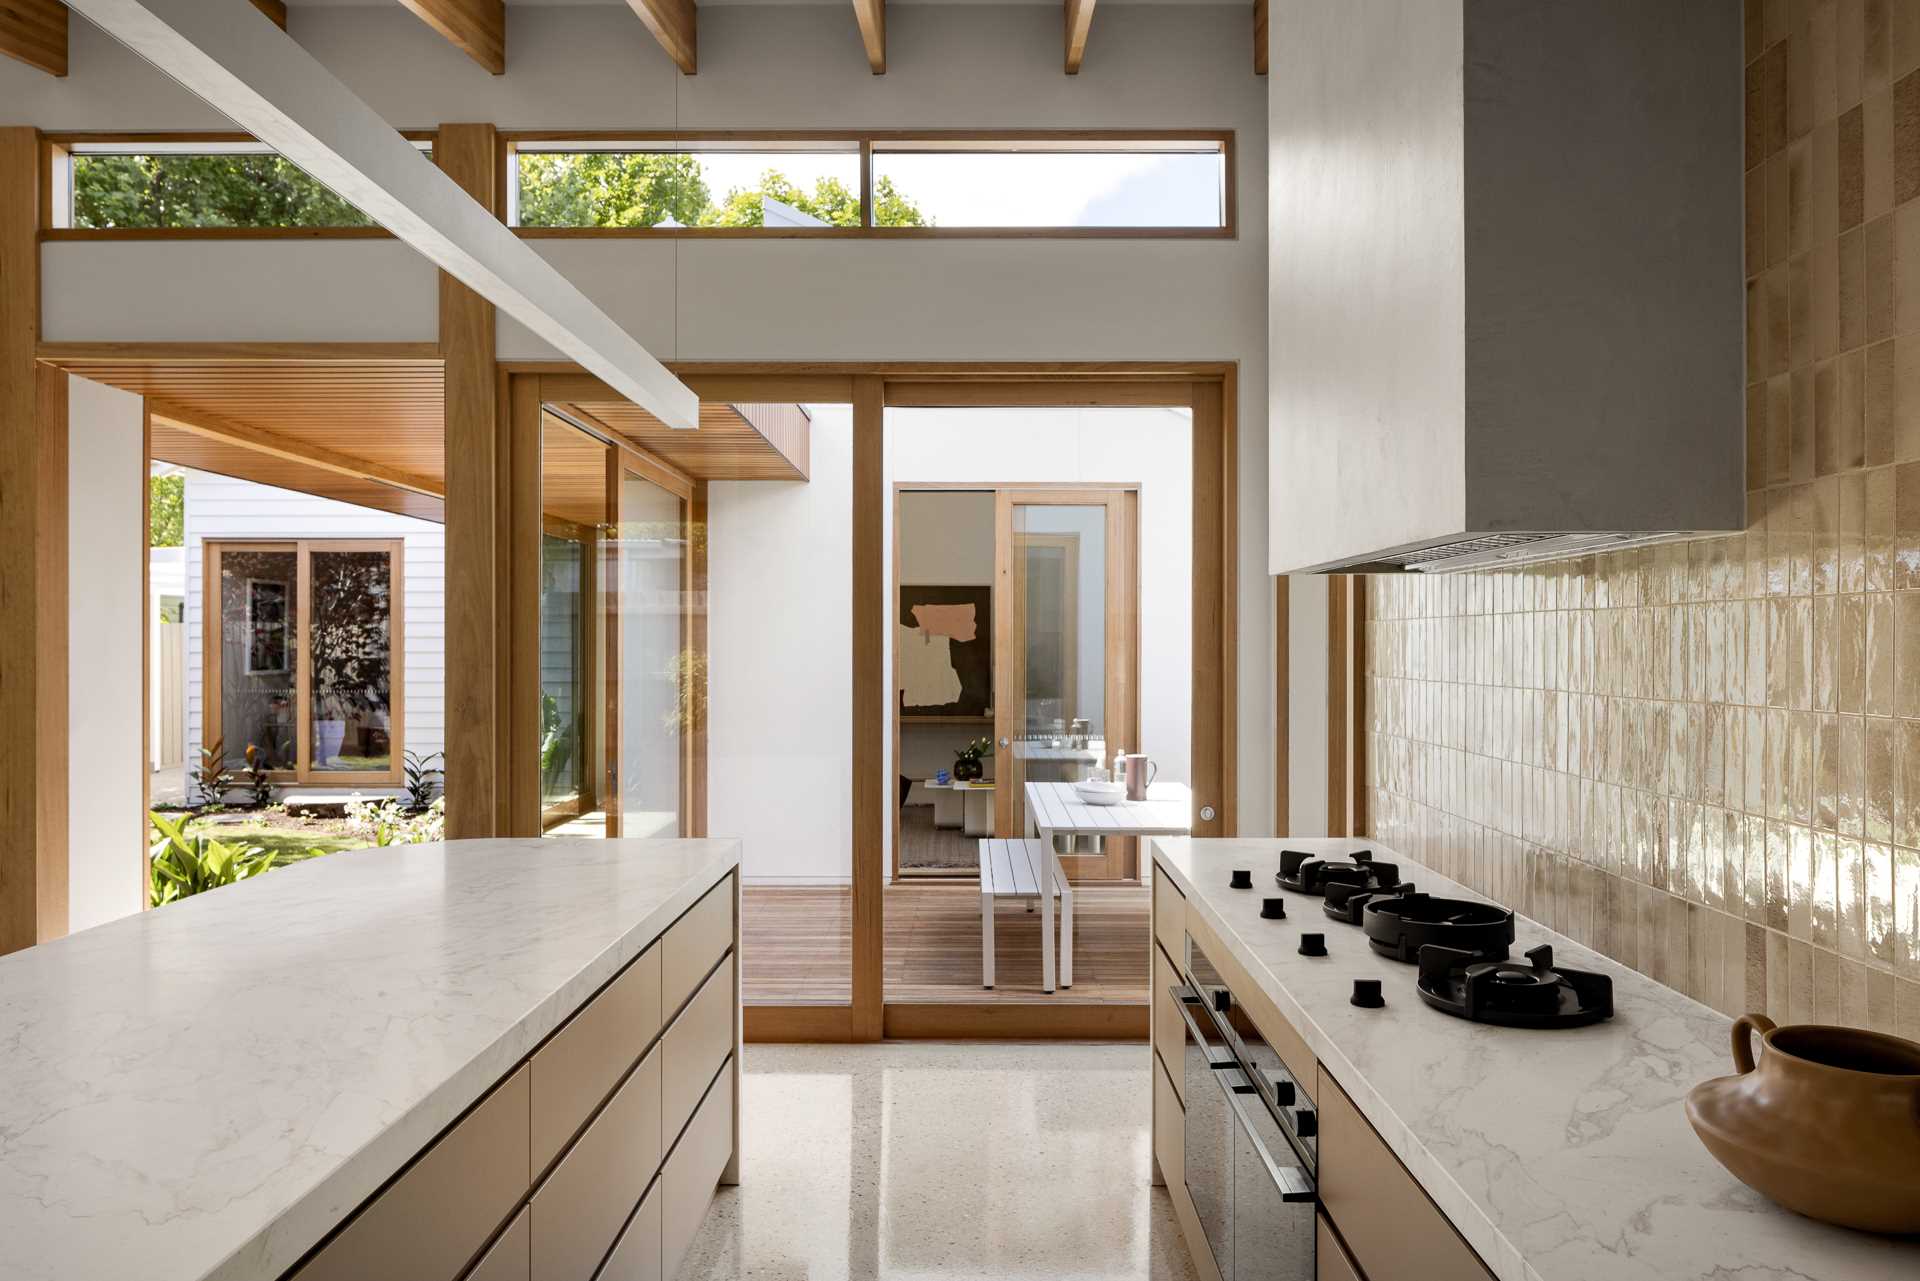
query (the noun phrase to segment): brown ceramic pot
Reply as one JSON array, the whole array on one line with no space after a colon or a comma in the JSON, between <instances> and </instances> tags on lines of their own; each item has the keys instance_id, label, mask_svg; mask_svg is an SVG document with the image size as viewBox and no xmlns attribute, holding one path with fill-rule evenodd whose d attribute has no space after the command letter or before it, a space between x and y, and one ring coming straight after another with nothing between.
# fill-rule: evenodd
<instances>
[{"instance_id":1,"label":"brown ceramic pot","mask_svg":"<svg viewBox=\"0 0 1920 1281\"><path fill-rule=\"evenodd\" d=\"M1813 1218L1858 1229L1891 1233L1920 1233L1920 1044L1878 1033L1836 1026L1802 1025L1779 1027L1763 1015L1747 1014L1734 1022L1731 1047L1738 1074L1703 1082L1688 1093L1687 1112L1693 1128L1714 1156L1738 1179L1782 1205ZM1751 1033L1759 1030L1764 1048L1757 1065L1752 1054Z\"/></svg>"}]
</instances>

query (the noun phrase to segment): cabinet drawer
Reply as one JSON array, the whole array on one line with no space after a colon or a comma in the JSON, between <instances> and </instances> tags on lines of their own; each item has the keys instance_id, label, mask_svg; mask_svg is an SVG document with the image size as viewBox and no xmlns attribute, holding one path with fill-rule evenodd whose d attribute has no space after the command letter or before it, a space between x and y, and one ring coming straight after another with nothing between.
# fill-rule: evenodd
<instances>
[{"instance_id":1,"label":"cabinet drawer","mask_svg":"<svg viewBox=\"0 0 1920 1281\"><path fill-rule=\"evenodd\" d=\"M723 1073L713 1084L668 1159L662 1174L662 1275L674 1277L703 1221L716 1186L733 1153L734 1099L730 1075Z\"/></svg>"},{"instance_id":2,"label":"cabinet drawer","mask_svg":"<svg viewBox=\"0 0 1920 1281\"><path fill-rule=\"evenodd\" d=\"M1153 1056L1153 1133L1154 1155L1167 1185L1184 1185L1184 1150L1185 1116L1182 1104L1174 1088L1169 1068L1156 1052Z\"/></svg>"},{"instance_id":3,"label":"cabinet drawer","mask_svg":"<svg viewBox=\"0 0 1920 1281\"><path fill-rule=\"evenodd\" d=\"M530 1281L530 1209L523 1208L508 1228L467 1275L464 1281Z\"/></svg>"},{"instance_id":4,"label":"cabinet drawer","mask_svg":"<svg viewBox=\"0 0 1920 1281\"><path fill-rule=\"evenodd\" d=\"M532 1169L544 1171L656 1035L661 1027L661 948L657 944L647 949L559 1030L532 1056Z\"/></svg>"},{"instance_id":5,"label":"cabinet drawer","mask_svg":"<svg viewBox=\"0 0 1920 1281\"><path fill-rule=\"evenodd\" d=\"M1159 1057L1171 1071L1179 1070L1184 1062L1184 1025L1169 989L1181 981L1168 956L1156 941L1152 946L1152 1040ZM1177 1095L1184 1095L1184 1081L1182 1077L1174 1079L1173 1086Z\"/></svg>"},{"instance_id":6,"label":"cabinet drawer","mask_svg":"<svg viewBox=\"0 0 1920 1281\"><path fill-rule=\"evenodd\" d=\"M1319 1076L1319 1190L1323 1209L1351 1248L1352 1258L1367 1278L1421 1277L1424 1281L1493 1281L1490 1273L1381 1139L1333 1078L1322 1070Z\"/></svg>"},{"instance_id":7,"label":"cabinet drawer","mask_svg":"<svg viewBox=\"0 0 1920 1281\"><path fill-rule=\"evenodd\" d=\"M734 933L735 876L730 873L669 929L662 940L663 1011L670 1018L693 992L721 956L732 946Z\"/></svg>"},{"instance_id":8,"label":"cabinet drawer","mask_svg":"<svg viewBox=\"0 0 1920 1281\"><path fill-rule=\"evenodd\" d=\"M529 1185L529 1071L524 1065L430 1147L398 1180L364 1206L333 1240L293 1275L299 1281L453 1281L513 1209Z\"/></svg>"},{"instance_id":9,"label":"cabinet drawer","mask_svg":"<svg viewBox=\"0 0 1920 1281\"><path fill-rule=\"evenodd\" d=\"M1316 1281L1365 1281L1331 1228L1325 1216L1320 1214L1316 1219Z\"/></svg>"},{"instance_id":10,"label":"cabinet drawer","mask_svg":"<svg viewBox=\"0 0 1920 1281\"><path fill-rule=\"evenodd\" d=\"M535 1281L590 1281L657 1169L662 1151L660 1117L663 1048L655 1046L556 1167L532 1200L532 1276Z\"/></svg>"},{"instance_id":11,"label":"cabinet drawer","mask_svg":"<svg viewBox=\"0 0 1920 1281\"><path fill-rule=\"evenodd\" d=\"M676 1019L663 1038L662 1130L669 1147L694 1111L717 1070L733 1050L736 1019L734 1000L734 958L728 957Z\"/></svg>"},{"instance_id":12,"label":"cabinet drawer","mask_svg":"<svg viewBox=\"0 0 1920 1281\"><path fill-rule=\"evenodd\" d=\"M1152 907L1154 936L1178 966L1184 962L1185 899L1168 875L1156 862L1153 868L1153 890Z\"/></svg>"},{"instance_id":13,"label":"cabinet drawer","mask_svg":"<svg viewBox=\"0 0 1920 1281\"><path fill-rule=\"evenodd\" d=\"M595 1281L662 1281L662 1242L661 1183L656 1181L626 1227Z\"/></svg>"}]
</instances>

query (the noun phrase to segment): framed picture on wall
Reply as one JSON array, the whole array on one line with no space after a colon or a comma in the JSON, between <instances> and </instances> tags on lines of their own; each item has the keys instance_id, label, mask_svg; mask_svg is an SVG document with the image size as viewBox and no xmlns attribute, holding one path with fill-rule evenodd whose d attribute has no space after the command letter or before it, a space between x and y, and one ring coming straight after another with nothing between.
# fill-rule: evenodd
<instances>
[{"instance_id":1,"label":"framed picture on wall","mask_svg":"<svg viewBox=\"0 0 1920 1281\"><path fill-rule=\"evenodd\" d=\"M993 707L993 665L992 586L907 585L899 587L899 635L896 659L901 713L908 716L979 717L990 715Z\"/></svg>"},{"instance_id":2,"label":"framed picture on wall","mask_svg":"<svg viewBox=\"0 0 1920 1281\"><path fill-rule=\"evenodd\" d=\"M245 672L249 675L286 674L290 669L289 623L288 614L288 585L285 581L251 578L246 582L247 634Z\"/></svg>"}]
</instances>

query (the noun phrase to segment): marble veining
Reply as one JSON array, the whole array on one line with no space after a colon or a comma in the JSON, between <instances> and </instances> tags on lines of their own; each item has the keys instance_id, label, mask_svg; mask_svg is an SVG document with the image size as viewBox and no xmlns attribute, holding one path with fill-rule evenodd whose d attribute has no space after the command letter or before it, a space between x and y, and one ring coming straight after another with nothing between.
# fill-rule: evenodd
<instances>
[{"instance_id":1,"label":"marble veining","mask_svg":"<svg viewBox=\"0 0 1920 1281\"><path fill-rule=\"evenodd\" d=\"M1358 929L1327 920L1294 895L1285 921L1264 921L1257 913L1283 846L1338 853L1369 847L1424 891L1485 900L1376 842L1345 840L1161 840L1152 842L1156 861L1278 1007L1444 1213L1502 1281L1663 1281L1737 1277L1744 1281L1883 1281L1920 1276L1920 1244L1830 1228L1779 1208L1731 1178L1698 1141L1684 1117L1683 1096L1698 1081L1730 1073L1729 1018L1522 917L1514 954L1550 942L1558 962L1612 976L1616 1017L1588 1028L1544 1032L1470 1023L1429 1008L1417 997L1414 967L1376 956ZM1356 976L1384 979L1387 1008L1365 1011L1347 1001ZM1302 931L1326 932L1331 955L1318 961L1296 955ZM1252 868L1256 890L1229 890L1229 870Z\"/></svg>"},{"instance_id":2,"label":"marble veining","mask_svg":"<svg viewBox=\"0 0 1920 1281\"><path fill-rule=\"evenodd\" d=\"M560 841L497 839L360 850L316 859L0 959L0 1279L140 1278L144 1281L273 1281L740 861L734 840Z\"/></svg>"}]
</instances>

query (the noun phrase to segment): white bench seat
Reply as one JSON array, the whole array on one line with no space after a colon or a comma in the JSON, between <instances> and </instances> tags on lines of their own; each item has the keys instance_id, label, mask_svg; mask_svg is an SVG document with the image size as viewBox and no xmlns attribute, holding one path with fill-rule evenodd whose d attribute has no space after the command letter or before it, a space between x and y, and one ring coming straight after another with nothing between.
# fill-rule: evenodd
<instances>
[{"instance_id":1,"label":"white bench seat","mask_svg":"<svg viewBox=\"0 0 1920 1281\"><path fill-rule=\"evenodd\" d=\"M1043 991L1054 991L1053 908L1056 898L1061 908L1060 985L1068 988L1072 983L1072 889L1056 854L1047 842L1037 838L1013 839L988 838L978 841L980 890L982 906L982 950L983 986L989 989L995 986L994 947L995 905L1000 898L1040 900L1042 921Z\"/></svg>"}]
</instances>

